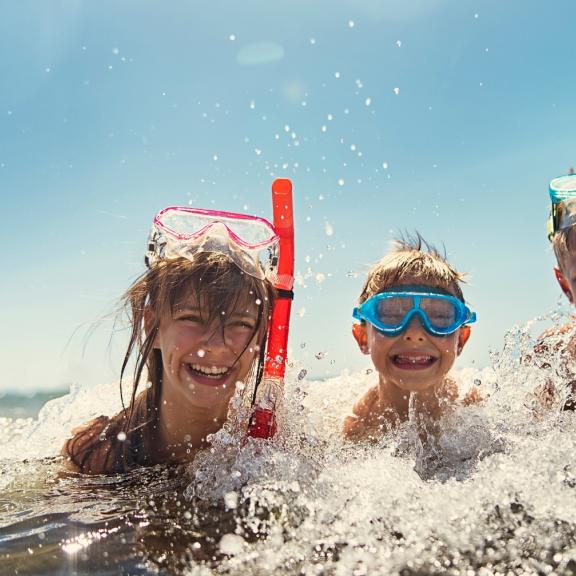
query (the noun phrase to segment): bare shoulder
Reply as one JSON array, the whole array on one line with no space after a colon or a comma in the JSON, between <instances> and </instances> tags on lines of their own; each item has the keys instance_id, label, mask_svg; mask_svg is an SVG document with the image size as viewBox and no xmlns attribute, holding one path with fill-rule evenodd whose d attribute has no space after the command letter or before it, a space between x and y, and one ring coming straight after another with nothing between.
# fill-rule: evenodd
<instances>
[{"instance_id":1,"label":"bare shoulder","mask_svg":"<svg viewBox=\"0 0 576 576\"><path fill-rule=\"evenodd\" d=\"M375 385L362 395L358 401L354 404L351 415L346 416L343 423L342 432L343 436L349 440L357 440L366 436L372 427L378 401L378 386Z\"/></svg>"},{"instance_id":2,"label":"bare shoulder","mask_svg":"<svg viewBox=\"0 0 576 576\"><path fill-rule=\"evenodd\" d=\"M540 368L550 368L553 363L552 357L557 357L558 354L566 359L576 359L576 322L570 322L560 326L555 326L545 331L538 337L533 349L532 353L526 354L521 358L521 363L525 365L529 365L533 364Z\"/></svg>"},{"instance_id":3,"label":"bare shoulder","mask_svg":"<svg viewBox=\"0 0 576 576\"><path fill-rule=\"evenodd\" d=\"M365 417L369 415L374 409L378 401L379 397L378 390L378 386L374 385L356 402L353 408L353 414L359 417Z\"/></svg>"},{"instance_id":4,"label":"bare shoulder","mask_svg":"<svg viewBox=\"0 0 576 576\"><path fill-rule=\"evenodd\" d=\"M66 458L66 466L69 470L86 474L110 474L123 472L125 468L124 464L123 443L118 436L122 432L125 419L124 414L121 413L111 418L102 415L74 429L71 437L64 444L60 454Z\"/></svg>"},{"instance_id":5,"label":"bare shoulder","mask_svg":"<svg viewBox=\"0 0 576 576\"><path fill-rule=\"evenodd\" d=\"M576 336L576 322L572 322L550 328L542 333L538 338L534 350L535 354L544 353L554 350L558 350L566 340L566 338Z\"/></svg>"}]
</instances>

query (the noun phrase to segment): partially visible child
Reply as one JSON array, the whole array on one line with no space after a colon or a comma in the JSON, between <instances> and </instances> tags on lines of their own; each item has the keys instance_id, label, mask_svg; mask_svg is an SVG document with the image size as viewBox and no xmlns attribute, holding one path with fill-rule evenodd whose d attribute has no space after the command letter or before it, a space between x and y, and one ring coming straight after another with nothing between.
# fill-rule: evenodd
<instances>
[{"instance_id":1,"label":"partially visible child","mask_svg":"<svg viewBox=\"0 0 576 576\"><path fill-rule=\"evenodd\" d=\"M549 190L552 203L548 234L556 257L557 266L553 268L556 279L562 291L573 306L576 302L576 175L572 169L570 174L553 179L550 183ZM576 410L576 321L570 321L564 325L547 330L539 338L534 350L534 361L543 368L551 368L550 360L555 364L556 380L565 384L565 389L559 389L550 378L536 390L536 395L542 405L553 405L561 396L564 410Z\"/></svg>"},{"instance_id":2,"label":"partially visible child","mask_svg":"<svg viewBox=\"0 0 576 576\"><path fill-rule=\"evenodd\" d=\"M447 407L458 400L458 387L449 374L456 358L462 351L470 335L470 324L477 318L465 304L461 286L464 275L456 271L437 250L429 245L418 235L415 239L397 241L393 250L371 268L359 299L359 305L354 311L354 317L361 322L353 326L353 334L362 353L370 356L379 377L379 382L362 396L353 407L353 414L345 418L343 428L344 438L357 440L377 437L399 423L408 419L410 398L412 394L414 409L437 419ZM477 390L473 389L464 399L464 403L471 403L480 399Z\"/></svg>"},{"instance_id":3,"label":"partially visible child","mask_svg":"<svg viewBox=\"0 0 576 576\"><path fill-rule=\"evenodd\" d=\"M124 294L123 302L131 330L120 379L132 365L134 369L134 386L128 406L113 417L101 416L74 430L62 449L69 469L88 474L109 474L125 472L134 468L162 463L181 463L191 461L198 450L206 445L207 436L219 430L227 419L230 401L238 384L257 386L261 378L269 317L276 293L259 260L259 249L269 247L277 238L272 227L268 230L265 221L242 215L240 224L234 226L228 219L236 234L217 219L215 225L207 211L176 207L165 209L156 217L146 257L148 268ZM249 242L258 239L258 244L252 248Z\"/></svg>"}]
</instances>

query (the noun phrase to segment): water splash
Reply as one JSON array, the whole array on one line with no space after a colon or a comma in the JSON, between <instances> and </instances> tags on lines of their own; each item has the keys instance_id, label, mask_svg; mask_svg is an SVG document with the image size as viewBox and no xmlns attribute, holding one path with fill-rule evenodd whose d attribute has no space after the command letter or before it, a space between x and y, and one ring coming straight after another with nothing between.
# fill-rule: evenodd
<instances>
[{"instance_id":1,"label":"water splash","mask_svg":"<svg viewBox=\"0 0 576 576\"><path fill-rule=\"evenodd\" d=\"M81 391L48 407L33 425L14 423L11 432L9 459L2 462L2 502L15 501L16 508L4 504L5 530L19 535L17 519L32 514L31 522L54 511L67 516L76 505L75 523L108 517L118 508L124 511L112 523L119 532L91 545L94 530L73 525L80 542L67 535L67 547L88 543L81 554L114 549L120 565L129 566L126 542L137 539L139 552L156 567L185 574L353 574L376 573L410 575L414 574L573 573L576 569L576 467L573 463L576 446L576 414L562 411L566 373L562 353L571 335L561 335L559 346L535 357L536 334L542 319L508 331L502 350L493 353L493 365L482 370L467 368L455 374L462 393L478 384L485 401L475 406L455 406L438 425L412 412L411 419L373 444L352 444L342 441L339 428L355 399L378 380L375 372L346 373L323 381L309 380L296 362L288 368L286 398L280 413L280 434L272 441L245 440L245 415L238 398L234 399L236 417L212 438L212 444L185 470L166 476L162 469L148 470L145 483L133 478L136 488L122 487L122 502L104 499L99 481L56 476L57 462L22 461L51 453L59 418L70 421L84 403L93 405L96 396ZM561 393L548 408L543 407L534 390L551 380ZM47 528L49 539L65 528ZM128 480L107 479L111 487ZM70 521L59 515L61 527Z\"/></svg>"}]
</instances>

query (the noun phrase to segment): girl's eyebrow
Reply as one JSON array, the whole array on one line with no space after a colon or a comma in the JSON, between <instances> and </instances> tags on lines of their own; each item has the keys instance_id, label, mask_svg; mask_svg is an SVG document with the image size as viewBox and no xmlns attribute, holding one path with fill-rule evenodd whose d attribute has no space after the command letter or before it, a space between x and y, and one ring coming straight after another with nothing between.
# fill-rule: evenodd
<instances>
[{"instance_id":1,"label":"girl's eyebrow","mask_svg":"<svg viewBox=\"0 0 576 576\"><path fill-rule=\"evenodd\" d=\"M195 304L182 303L175 306L175 310L179 312L200 312L201 308L196 304Z\"/></svg>"},{"instance_id":2,"label":"girl's eyebrow","mask_svg":"<svg viewBox=\"0 0 576 576\"><path fill-rule=\"evenodd\" d=\"M232 312L231 317L236 318L241 318L256 319L257 315L253 313L245 311L244 312L240 311L236 311Z\"/></svg>"}]
</instances>

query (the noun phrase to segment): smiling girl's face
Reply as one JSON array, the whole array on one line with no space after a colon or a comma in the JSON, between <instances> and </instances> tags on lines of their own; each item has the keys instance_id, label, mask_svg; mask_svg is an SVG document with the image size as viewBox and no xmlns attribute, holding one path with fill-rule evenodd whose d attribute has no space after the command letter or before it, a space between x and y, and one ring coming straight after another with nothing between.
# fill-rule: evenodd
<instances>
[{"instance_id":1,"label":"smiling girl's face","mask_svg":"<svg viewBox=\"0 0 576 576\"><path fill-rule=\"evenodd\" d=\"M172 311L166 310L161 316L154 346L161 351L163 367L163 397L183 397L196 407L213 409L223 404L227 405L235 390L237 381L244 382L259 351L258 344L262 339L257 329L261 303L257 298L249 294L243 298L239 298L232 309L207 312L207 303L191 292L175 304Z\"/></svg>"}]
</instances>

